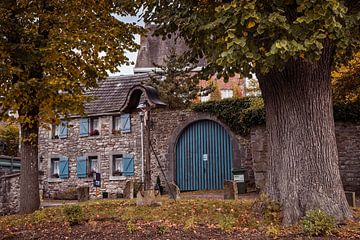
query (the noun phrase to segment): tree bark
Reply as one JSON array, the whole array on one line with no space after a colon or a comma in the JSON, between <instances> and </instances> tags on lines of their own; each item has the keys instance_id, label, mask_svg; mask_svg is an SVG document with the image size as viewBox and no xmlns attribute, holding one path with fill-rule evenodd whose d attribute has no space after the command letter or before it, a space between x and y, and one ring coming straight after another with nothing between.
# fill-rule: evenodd
<instances>
[{"instance_id":1,"label":"tree bark","mask_svg":"<svg viewBox=\"0 0 360 240\"><path fill-rule=\"evenodd\" d=\"M20 186L20 213L31 213L40 208L39 188L38 172L38 123L33 124L23 123L21 125L21 163Z\"/></svg>"},{"instance_id":2,"label":"tree bark","mask_svg":"<svg viewBox=\"0 0 360 240\"><path fill-rule=\"evenodd\" d=\"M265 102L266 118L266 124L269 140L269 150L268 155L269 159L266 191L272 199L276 200L282 205L283 215L283 225L295 224L310 209L320 209L334 216L337 221L341 221L351 218L352 215L345 197L339 171L332 103L332 97L330 79L333 49L329 44L325 44L321 59L312 64L301 59L296 60L292 59L287 62L283 71L273 70L265 75L257 74Z\"/></svg>"}]
</instances>

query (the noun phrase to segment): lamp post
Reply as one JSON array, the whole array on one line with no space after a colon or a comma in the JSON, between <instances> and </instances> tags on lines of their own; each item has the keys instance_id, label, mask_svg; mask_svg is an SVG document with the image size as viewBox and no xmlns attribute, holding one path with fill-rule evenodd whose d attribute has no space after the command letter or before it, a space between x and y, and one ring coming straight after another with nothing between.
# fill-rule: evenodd
<instances>
[{"instance_id":1,"label":"lamp post","mask_svg":"<svg viewBox=\"0 0 360 240\"><path fill-rule=\"evenodd\" d=\"M140 114L139 112L141 123L141 149L142 171L142 182L144 182L144 191L151 190L151 170L150 153L151 155L150 148L150 106L146 100L145 101L139 104L137 108L138 109L140 110ZM144 166L144 154L145 156L145 169Z\"/></svg>"},{"instance_id":2,"label":"lamp post","mask_svg":"<svg viewBox=\"0 0 360 240\"><path fill-rule=\"evenodd\" d=\"M140 120L140 124L141 140L141 183L144 183L144 128L143 124L144 118L144 112L140 111L139 114Z\"/></svg>"}]
</instances>

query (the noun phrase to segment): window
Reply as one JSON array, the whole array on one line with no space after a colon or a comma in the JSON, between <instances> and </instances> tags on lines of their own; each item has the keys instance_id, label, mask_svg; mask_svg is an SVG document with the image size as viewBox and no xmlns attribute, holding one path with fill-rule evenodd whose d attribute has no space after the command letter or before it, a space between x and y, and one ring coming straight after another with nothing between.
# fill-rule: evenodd
<instances>
[{"instance_id":1,"label":"window","mask_svg":"<svg viewBox=\"0 0 360 240\"><path fill-rule=\"evenodd\" d=\"M90 118L90 136L100 135L99 134L99 119L97 118Z\"/></svg>"},{"instance_id":2,"label":"window","mask_svg":"<svg viewBox=\"0 0 360 240\"><path fill-rule=\"evenodd\" d=\"M221 99L232 98L233 96L233 90L229 89L224 89L222 90L221 91Z\"/></svg>"},{"instance_id":3,"label":"window","mask_svg":"<svg viewBox=\"0 0 360 240\"><path fill-rule=\"evenodd\" d=\"M121 114L123 115L114 116L113 119L113 134L120 133L127 133L131 132L131 121L130 114Z\"/></svg>"},{"instance_id":4,"label":"window","mask_svg":"<svg viewBox=\"0 0 360 240\"><path fill-rule=\"evenodd\" d=\"M69 168L68 157L63 156L61 157L51 158L51 162L50 177L54 178L58 178L65 179L69 177Z\"/></svg>"},{"instance_id":5,"label":"window","mask_svg":"<svg viewBox=\"0 0 360 240\"><path fill-rule=\"evenodd\" d=\"M206 102L210 100L210 94L207 95L201 96L200 97L200 101L202 102Z\"/></svg>"},{"instance_id":6,"label":"window","mask_svg":"<svg viewBox=\"0 0 360 240\"><path fill-rule=\"evenodd\" d=\"M99 118L95 117L97 118L83 118L79 120L79 128L80 134L79 132L80 137L91 136L95 136L99 135L100 131L99 130Z\"/></svg>"},{"instance_id":7,"label":"window","mask_svg":"<svg viewBox=\"0 0 360 240\"><path fill-rule=\"evenodd\" d=\"M91 172L99 172L98 161L98 157L96 156L92 156L88 157L89 168Z\"/></svg>"},{"instance_id":8,"label":"window","mask_svg":"<svg viewBox=\"0 0 360 240\"><path fill-rule=\"evenodd\" d=\"M113 171L112 175L115 176L121 176L123 171L122 156L123 155L116 155L114 156L113 157Z\"/></svg>"},{"instance_id":9,"label":"window","mask_svg":"<svg viewBox=\"0 0 360 240\"><path fill-rule=\"evenodd\" d=\"M66 121L62 121L59 125L53 125L52 128L52 138L55 139L59 139L67 138L68 133L68 129L67 125L68 125Z\"/></svg>"},{"instance_id":10,"label":"window","mask_svg":"<svg viewBox=\"0 0 360 240\"><path fill-rule=\"evenodd\" d=\"M60 176L60 159L58 158L52 158L51 161L51 177L55 178L59 178Z\"/></svg>"},{"instance_id":11,"label":"window","mask_svg":"<svg viewBox=\"0 0 360 240\"><path fill-rule=\"evenodd\" d=\"M133 176L134 174L134 158L132 154L121 154L117 155L114 155L112 159L112 176Z\"/></svg>"},{"instance_id":12,"label":"window","mask_svg":"<svg viewBox=\"0 0 360 240\"><path fill-rule=\"evenodd\" d=\"M81 156L76 158L77 160L77 177L79 178L92 177L93 175L93 173L97 173L101 170L99 170L99 166L98 157L96 156L87 156L89 157L83 156Z\"/></svg>"}]
</instances>

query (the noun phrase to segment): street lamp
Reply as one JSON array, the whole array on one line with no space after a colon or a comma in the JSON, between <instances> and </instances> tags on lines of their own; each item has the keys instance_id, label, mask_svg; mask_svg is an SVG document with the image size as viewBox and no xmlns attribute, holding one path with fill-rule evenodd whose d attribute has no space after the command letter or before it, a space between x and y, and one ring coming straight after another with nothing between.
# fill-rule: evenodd
<instances>
[{"instance_id":1,"label":"street lamp","mask_svg":"<svg viewBox=\"0 0 360 240\"><path fill-rule=\"evenodd\" d=\"M151 167L150 160L150 106L147 101L148 100L145 100L137 106L137 109L140 110L139 114L140 118L141 134L141 162L142 170L141 177L142 181L144 184L144 190L151 190L151 172L150 165ZM145 158L145 169L144 166L144 154ZM144 140L144 133L145 132L146 137ZM146 150L146 154L143 153L145 149ZM145 130L144 128L145 125Z\"/></svg>"}]
</instances>

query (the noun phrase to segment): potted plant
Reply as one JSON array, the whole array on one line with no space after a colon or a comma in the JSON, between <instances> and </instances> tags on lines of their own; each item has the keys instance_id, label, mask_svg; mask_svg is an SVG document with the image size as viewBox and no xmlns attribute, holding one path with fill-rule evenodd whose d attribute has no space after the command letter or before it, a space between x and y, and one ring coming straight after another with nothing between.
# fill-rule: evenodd
<instances>
[{"instance_id":1,"label":"potted plant","mask_svg":"<svg viewBox=\"0 0 360 240\"><path fill-rule=\"evenodd\" d=\"M113 172L113 176L122 176L122 172L118 170L116 170Z\"/></svg>"},{"instance_id":2,"label":"potted plant","mask_svg":"<svg viewBox=\"0 0 360 240\"><path fill-rule=\"evenodd\" d=\"M57 173L55 173L51 176L54 178L59 178L59 174Z\"/></svg>"}]
</instances>

